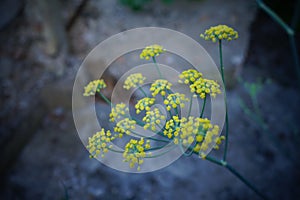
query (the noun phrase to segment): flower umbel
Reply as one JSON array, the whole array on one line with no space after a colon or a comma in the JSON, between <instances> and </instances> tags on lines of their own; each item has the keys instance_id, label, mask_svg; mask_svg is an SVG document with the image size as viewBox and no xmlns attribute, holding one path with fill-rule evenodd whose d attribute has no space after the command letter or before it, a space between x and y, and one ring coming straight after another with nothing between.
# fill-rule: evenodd
<instances>
[{"instance_id":1,"label":"flower umbel","mask_svg":"<svg viewBox=\"0 0 300 200\"><path fill-rule=\"evenodd\" d=\"M207 132L203 141L199 149L199 156L202 156L200 157L205 158L204 153L210 146L210 145L214 144L214 148L217 149L219 149L219 146L218 146L221 142L221 141L225 139L225 137L223 136L219 137L219 127L215 125L216 126L211 127L211 129L207 131Z\"/></svg>"},{"instance_id":2,"label":"flower umbel","mask_svg":"<svg viewBox=\"0 0 300 200\"><path fill-rule=\"evenodd\" d=\"M129 109L126 104L122 103L118 103L120 104L117 104L113 107L109 116L110 116L110 120L111 122L115 122L117 118L118 119L122 119L121 118L126 116L129 111Z\"/></svg>"},{"instance_id":3,"label":"flower umbel","mask_svg":"<svg viewBox=\"0 0 300 200\"><path fill-rule=\"evenodd\" d=\"M182 121L183 120L178 118L180 117L176 116L173 116L172 119L171 119L168 121L166 123L164 132L163 132L165 136L166 136L170 139L174 137L177 137L179 135L180 129L180 124ZM178 144L178 138L175 138L174 141L175 144Z\"/></svg>"},{"instance_id":4,"label":"flower umbel","mask_svg":"<svg viewBox=\"0 0 300 200\"><path fill-rule=\"evenodd\" d=\"M193 142L200 143L203 141L203 137L206 135L207 131L213 127L213 126L210 122L210 120L197 117L198 118L193 117L189 117L188 120L184 120L182 124L181 125L181 130L180 139L183 145L191 145Z\"/></svg>"},{"instance_id":5,"label":"flower umbel","mask_svg":"<svg viewBox=\"0 0 300 200\"><path fill-rule=\"evenodd\" d=\"M238 38L238 32L233 29L234 28L229 27L226 25L216 25L218 26L211 27L204 32L204 34L200 34L200 37L205 39L206 40L212 40L210 41L215 42L218 40L225 40L230 41Z\"/></svg>"},{"instance_id":6,"label":"flower umbel","mask_svg":"<svg viewBox=\"0 0 300 200\"><path fill-rule=\"evenodd\" d=\"M165 106L166 104L166 108L169 112L171 109L171 108L175 108L174 109L178 107L179 106L183 107L186 105L183 103L188 101L188 97L187 99L184 94L176 93L172 93L174 94L169 94L165 100L164 101Z\"/></svg>"},{"instance_id":7,"label":"flower umbel","mask_svg":"<svg viewBox=\"0 0 300 200\"><path fill-rule=\"evenodd\" d=\"M108 129L106 132L102 127L101 131L100 131L96 133L91 137L89 137L88 142L87 149L89 150L90 156L91 158L95 158L99 155L101 155L101 157L104 157L104 154L108 152L109 148L109 143L115 139L115 138Z\"/></svg>"},{"instance_id":8,"label":"flower umbel","mask_svg":"<svg viewBox=\"0 0 300 200\"><path fill-rule=\"evenodd\" d=\"M166 91L170 90L172 85L171 83L166 80L162 79L160 79L156 80L152 85L151 84L150 91L152 91L152 96L154 96L154 97L158 94L162 94L160 95L164 96L166 95Z\"/></svg>"},{"instance_id":9,"label":"flower umbel","mask_svg":"<svg viewBox=\"0 0 300 200\"><path fill-rule=\"evenodd\" d=\"M202 73L201 73L194 69L188 69L190 70L183 71L179 76L180 80L177 82L182 83L189 84L193 84L197 79L202 77Z\"/></svg>"},{"instance_id":10,"label":"flower umbel","mask_svg":"<svg viewBox=\"0 0 300 200\"><path fill-rule=\"evenodd\" d=\"M194 83L190 85L190 89L192 93L195 93L200 96L200 98L204 99L205 98L207 94L209 94L213 97L217 96L216 95L221 93L220 86L216 81L207 79L199 78Z\"/></svg>"},{"instance_id":11,"label":"flower umbel","mask_svg":"<svg viewBox=\"0 0 300 200\"><path fill-rule=\"evenodd\" d=\"M179 136L173 140L175 141L178 137L180 142L184 147L187 147L193 144L193 151L199 154L200 155L205 155L204 152L208 149L211 144L217 144L213 147L216 149L220 148L218 146L224 138L224 136L218 137L219 133L219 126L211 124L210 120L197 117L197 118L193 117L189 117L189 119L188 120L184 119L182 120L181 127L181 132Z\"/></svg>"},{"instance_id":12,"label":"flower umbel","mask_svg":"<svg viewBox=\"0 0 300 200\"><path fill-rule=\"evenodd\" d=\"M119 137L122 137L124 133L128 135L130 135L131 130L134 130L135 129L136 121L134 120L128 119L130 118L127 118L123 119L117 123L114 129L114 131L119 133Z\"/></svg>"},{"instance_id":13,"label":"flower umbel","mask_svg":"<svg viewBox=\"0 0 300 200\"><path fill-rule=\"evenodd\" d=\"M139 172L140 168L140 165L143 164L144 160L145 156L146 158L146 154L145 150L149 149L151 146L150 147L150 142L148 139L145 144L144 138L142 138L139 140L132 139L126 144L124 153L123 154L124 162L129 162L130 169L131 168L133 168L137 163L137 169Z\"/></svg>"},{"instance_id":14,"label":"flower umbel","mask_svg":"<svg viewBox=\"0 0 300 200\"><path fill-rule=\"evenodd\" d=\"M132 88L134 88L143 84L146 79L141 73L134 73L136 74L131 74L131 75L127 77L124 83L124 86L123 87L128 90Z\"/></svg>"},{"instance_id":15,"label":"flower umbel","mask_svg":"<svg viewBox=\"0 0 300 200\"><path fill-rule=\"evenodd\" d=\"M163 120L167 119L166 118L161 112L158 108L154 108L153 110L147 111L145 117L142 119L145 123L144 128L145 130L149 128L151 128L152 131L156 131L156 126L159 126Z\"/></svg>"},{"instance_id":16,"label":"flower umbel","mask_svg":"<svg viewBox=\"0 0 300 200\"><path fill-rule=\"evenodd\" d=\"M102 91L100 90L107 87L107 86L103 79L98 79L100 80L94 80L90 82L87 86L85 86L84 90L84 94L82 95L87 96L91 96L97 94L95 93Z\"/></svg>"},{"instance_id":17,"label":"flower umbel","mask_svg":"<svg viewBox=\"0 0 300 200\"><path fill-rule=\"evenodd\" d=\"M137 115L138 114L142 111L144 110L149 111L151 106L154 104L155 100L155 98L152 98L147 97L140 99L135 106L136 110Z\"/></svg>"},{"instance_id":18,"label":"flower umbel","mask_svg":"<svg viewBox=\"0 0 300 200\"><path fill-rule=\"evenodd\" d=\"M140 59L150 60L151 57L159 56L162 53L166 51L162 46L155 44L153 45L147 46L147 47L143 49L142 53L140 55Z\"/></svg>"}]
</instances>

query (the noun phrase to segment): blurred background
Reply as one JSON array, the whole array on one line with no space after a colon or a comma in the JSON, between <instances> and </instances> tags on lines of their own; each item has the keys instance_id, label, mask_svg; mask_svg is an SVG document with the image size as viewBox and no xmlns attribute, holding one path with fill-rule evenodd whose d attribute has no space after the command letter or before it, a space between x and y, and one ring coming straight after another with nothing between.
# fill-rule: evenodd
<instances>
[{"instance_id":1,"label":"blurred background","mask_svg":"<svg viewBox=\"0 0 300 200\"><path fill-rule=\"evenodd\" d=\"M99 43L109 37L122 31L138 27L151 26L170 28L181 32L193 38L206 48L214 60L218 64L218 50L216 45L200 39L198 35L211 26L225 24L231 26L239 32L239 40L224 44L224 58L228 88L230 131L228 161L271 199L300 199L299 153L300 137L299 115L300 111L300 82L288 34L262 10L258 6L255 0L63 0L0 0L0 83L1 87L0 134L1 151L0 156L0 199L167 199L260 199L254 193L235 177L224 169L194 156L181 158L168 167L151 173L141 174L128 174L111 169L89 157L76 132L71 111L73 81L77 71L86 55ZM299 1L268 0L264 2L269 6L288 24L292 23L295 31L296 46L299 47ZM103 77L109 85L105 92L108 98L116 80L129 68L126 64L123 70L107 70ZM107 118L110 108L103 102L97 100L97 105L103 119ZM125 59L119 59L115 62L122 64ZM216 156L221 156L221 152L212 152Z\"/></svg>"}]
</instances>

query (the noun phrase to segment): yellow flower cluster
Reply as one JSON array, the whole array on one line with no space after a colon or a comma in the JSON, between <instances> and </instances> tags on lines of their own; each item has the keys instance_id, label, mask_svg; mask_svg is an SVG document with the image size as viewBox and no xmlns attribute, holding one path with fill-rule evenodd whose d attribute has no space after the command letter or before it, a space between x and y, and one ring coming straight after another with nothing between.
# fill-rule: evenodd
<instances>
[{"instance_id":1,"label":"yellow flower cluster","mask_svg":"<svg viewBox=\"0 0 300 200\"><path fill-rule=\"evenodd\" d=\"M113 106L111 113L110 114L110 120L111 122L115 122L117 118L118 119L122 119L121 118L126 116L129 111L129 108L125 105L127 104L121 103L120 104L116 104L114 108Z\"/></svg>"},{"instance_id":2,"label":"yellow flower cluster","mask_svg":"<svg viewBox=\"0 0 300 200\"><path fill-rule=\"evenodd\" d=\"M129 162L130 169L131 168L133 168L137 163L137 169L139 172L140 168L140 165L143 164L144 160L145 156L146 158L146 154L145 150L150 149L150 142L148 139L145 144L144 138L142 138L139 140L132 139L126 144L124 153L123 154L124 162Z\"/></svg>"},{"instance_id":3,"label":"yellow flower cluster","mask_svg":"<svg viewBox=\"0 0 300 200\"><path fill-rule=\"evenodd\" d=\"M87 148L89 151L91 159L92 158L96 158L100 153L102 158L103 156L104 158L104 154L107 153L109 148L110 148L109 143L115 139L115 138L111 133L109 130L105 132L105 129L104 131L103 127L101 131L96 133L91 137L89 137L88 142Z\"/></svg>"},{"instance_id":4,"label":"yellow flower cluster","mask_svg":"<svg viewBox=\"0 0 300 200\"><path fill-rule=\"evenodd\" d=\"M179 83L192 84L197 80L197 79L202 77L202 73L201 73L194 69L188 69L190 70L186 70L182 72L179 76L180 80L179 79Z\"/></svg>"},{"instance_id":5,"label":"yellow flower cluster","mask_svg":"<svg viewBox=\"0 0 300 200\"><path fill-rule=\"evenodd\" d=\"M201 118L189 117L188 120L184 120L181 125L181 131L180 138L182 142L183 145L187 146L192 144L193 142L200 143L203 141L203 138L209 129L213 127L213 126L210 122L210 120Z\"/></svg>"},{"instance_id":6,"label":"yellow flower cluster","mask_svg":"<svg viewBox=\"0 0 300 200\"><path fill-rule=\"evenodd\" d=\"M128 90L132 88L134 88L143 84L146 79L141 73L134 73L127 77L124 83L123 88Z\"/></svg>"},{"instance_id":7,"label":"yellow flower cluster","mask_svg":"<svg viewBox=\"0 0 300 200\"><path fill-rule=\"evenodd\" d=\"M165 100L164 101L165 106L166 104L166 108L169 112L171 109L171 108L175 108L174 109L178 107L179 106L184 107L184 102L189 100L190 99L186 98L184 94L176 93L172 93L174 94L169 94Z\"/></svg>"},{"instance_id":8,"label":"yellow flower cluster","mask_svg":"<svg viewBox=\"0 0 300 200\"><path fill-rule=\"evenodd\" d=\"M152 131L156 131L156 126L161 124L161 121L166 119L166 117L165 116L161 114L160 110L157 108L152 109L154 110L147 111L145 116L142 120L145 122L146 122L144 126L144 128L145 130L149 128L151 128Z\"/></svg>"},{"instance_id":9,"label":"yellow flower cluster","mask_svg":"<svg viewBox=\"0 0 300 200\"><path fill-rule=\"evenodd\" d=\"M180 120L178 116L173 116L170 120L166 122L165 129L163 133L166 136L170 139L174 137L177 137L178 136L180 131L180 127L181 119ZM174 143L177 144L178 144L178 138L175 138Z\"/></svg>"},{"instance_id":10,"label":"yellow flower cluster","mask_svg":"<svg viewBox=\"0 0 300 200\"><path fill-rule=\"evenodd\" d=\"M191 92L194 93L198 94L200 97L200 98L204 99L205 98L207 94L209 94L213 97L217 96L216 95L221 93L220 86L216 81L211 80L207 79L199 78L194 83L190 85Z\"/></svg>"},{"instance_id":11,"label":"yellow flower cluster","mask_svg":"<svg viewBox=\"0 0 300 200\"><path fill-rule=\"evenodd\" d=\"M230 41L238 38L238 32L236 31L232 28L225 25L216 25L218 26L211 27L204 32L204 34L200 34L200 37L205 39L206 40L212 40L210 41L215 42L218 40L225 40Z\"/></svg>"},{"instance_id":12,"label":"yellow flower cluster","mask_svg":"<svg viewBox=\"0 0 300 200\"><path fill-rule=\"evenodd\" d=\"M136 121L134 120L128 119L130 118L126 118L124 119L123 119L117 123L114 129L114 131L120 133L119 136L120 137L122 137L124 133L128 135L130 135L131 130L134 130L135 129Z\"/></svg>"},{"instance_id":13,"label":"yellow flower cluster","mask_svg":"<svg viewBox=\"0 0 300 200\"><path fill-rule=\"evenodd\" d=\"M154 98L145 97L145 98L140 99L135 106L136 112L138 114L142 111L144 110L149 111L151 106L154 104L155 100Z\"/></svg>"},{"instance_id":14,"label":"yellow flower cluster","mask_svg":"<svg viewBox=\"0 0 300 200\"><path fill-rule=\"evenodd\" d=\"M84 94L82 95L86 96L90 96L94 95L98 92L100 92L100 90L107 87L107 86L103 79L98 79L100 80L95 80L90 82L87 86L85 86L84 90Z\"/></svg>"},{"instance_id":15,"label":"yellow flower cluster","mask_svg":"<svg viewBox=\"0 0 300 200\"><path fill-rule=\"evenodd\" d=\"M225 136L219 136L221 137L216 137L215 139L215 143L216 143L214 147L214 149L218 150L219 149L219 145L221 144L224 139L225 141Z\"/></svg>"},{"instance_id":16,"label":"yellow flower cluster","mask_svg":"<svg viewBox=\"0 0 300 200\"><path fill-rule=\"evenodd\" d=\"M166 80L160 79L157 80L153 83L152 84L150 88L151 93L152 91L152 96L156 96L158 94L162 94L160 95L164 96L166 95L166 91L171 89L172 84Z\"/></svg>"},{"instance_id":17,"label":"yellow flower cluster","mask_svg":"<svg viewBox=\"0 0 300 200\"><path fill-rule=\"evenodd\" d=\"M153 45L147 46L147 47L143 49L142 53L140 55L140 59L143 59L148 60L152 57L153 57L157 56L166 51L162 46L155 44Z\"/></svg>"},{"instance_id":18,"label":"yellow flower cluster","mask_svg":"<svg viewBox=\"0 0 300 200\"><path fill-rule=\"evenodd\" d=\"M220 142L226 138L223 136L219 137L219 128L216 124L215 126L211 127L211 129L207 131L203 142L202 143L200 147L194 148L194 151L199 152L199 156L202 156L200 157L205 158L205 156L204 152L208 149L211 144L215 144L214 148L217 149L220 147L218 145L222 143Z\"/></svg>"}]
</instances>

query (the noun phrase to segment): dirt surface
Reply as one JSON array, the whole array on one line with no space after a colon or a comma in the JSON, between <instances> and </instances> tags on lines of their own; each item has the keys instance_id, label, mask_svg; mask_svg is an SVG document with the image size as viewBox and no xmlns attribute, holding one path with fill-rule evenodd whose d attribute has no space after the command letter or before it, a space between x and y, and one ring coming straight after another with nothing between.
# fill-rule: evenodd
<instances>
[{"instance_id":1,"label":"dirt surface","mask_svg":"<svg viewBox=\"0 0 300 200\"><path fill-rule=\"evenodd\" d=\"M144 11L136 13L114 1L90 1L68 34L70 49L64 60L65 72L60 78L47 67L51 65L53 58L45 56L37 44L41 33L40 28L27 19L24 11L0 32L1 99L0 126L1 145L6 146L22 125L29 123L42 104L46 109L37 129L31 130L34 135L19 154L14 158L12 164L1 179L0 199L7 199L196 199L261 199L225 169L194 156L181 158L168 167L151 173L141 174L131 174L119 172L109 168L89 157L76 132L70 107L72 86L76 72L86 54L99 42L121 31L140 26L161 26L181 31L196 39L200 31L192 24L201 23L219 23L223 16L228 16L232 9L237 12L233 6L219 11L216 18L211 21L207 20L211 15L200 14L197 7L205 5L209 14L216 5L207 1L201 2L175 3L170 5L154 4L147 5ZM239 66L241 70L240 75L244 81L252 81L261 80L262 88L257 97L262 119L268 128L264 129L246 115L239 102L242 98L252 110L250 98L242 83L233 84L232 89L228 91L230 130L228 161L271 199L300 199L299 151L297 147L300 143L300 129L298 117L300 97L287 36L270 18L261 12L258 12L250 29L239 27L251 37L238 44L243 45L242 58L228 57L227 65L234 69ZM104 113L109 113L109 107L102 102L98 102L96 107ZM240 24L233 14L229 19L230 23ZM115 71L109 75L112 80L120 76ZM213 48L207 47L213 58L217 58ZM237 56L238 46L234 45L234 50L227 50ZM212 155L221 156L222 146L220 152L213 152ZM103 114L99 120L107 117ZM236 2L230 0L231 6ZM186 11L181 11L182 6ZM70 11L65 11L67 16ZM230 49L229 44L225 49ZM250 8L256 5L250 4Z\"/></svg>"}]
</instances>

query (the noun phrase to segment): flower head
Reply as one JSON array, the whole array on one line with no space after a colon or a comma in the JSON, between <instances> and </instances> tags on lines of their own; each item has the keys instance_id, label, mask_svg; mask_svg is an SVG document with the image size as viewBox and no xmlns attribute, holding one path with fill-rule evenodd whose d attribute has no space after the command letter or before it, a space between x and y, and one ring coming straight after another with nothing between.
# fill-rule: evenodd
<instances>
[{"instance_id":1,"label":"flower head","mask_svg":"<svg viewBox=\"0 0 300 200\"><path fill-rule=\"evenodd\" d=\"M155 44L153 45L147 46L147 47L143 49L142 53L140 54L140 58L143 59L148 60L152 57L153 57L157 56L166 51L162 46Z\"/></svg>"},{"instance_id":2,"label":"flower head","mask_svg":"<svg viewBox=\"0 0 300 200\"><path fill-rule=\"evenodd\" d=\"M165 136L166 136L170 139L174 137L178 137L178 136L180 132L180 124L183 120L181 119L177 116L173 116L170 120L166 122L165 128L164 132L163 132ZM175 144L178 144L178 138L175 138L174 141Z\"/></svg>"},{"instance_id":3,"label":"flower head","mask_svg":"<svg viewBox=\"0 0 300 200\"><path fill-rule=\"evenodd\" d=\"M101 157L104 157L104 154L108 152L109 148L109 143L115 139L115 138L111 133L109 130L105 132L105 129L104 131L103 127L101 131L96 133L91 137L89 137L88 142L87 148L89 151L91 159L92 158L94 158L101 154Z\"/></svg>"},{"instance_id":4,"label":"flower head","mask_svg":"<svg viewBox=\"0 0 300 200\"><path fill-rule=\"evenodd\" d=\"M144 110L148 111L150 110L150 106L152 106L154 104L155 100L154 98L145 97L145 98L140 99L135 106L136 110L137 115L138 114L142 111Z\"/></svg>"},{"instance_id":5,"label":"flower head","mask_svg":"<svg viewBox=\"0 0 300 200\"><path fill-rule=\"evenodd\" d=\"M225 137L224 136L220 136L219 138L219 127L216 125L212 127L207 131L204 139L198 150L199 150L199 155L203 158L205 158L204 153L210 146L211 145L213 144L215 149L217 149L220 147L218 146ZM198 152L197 150L196 152Z\"/></svg>"},{"instance_id":6,"label":"flower head","mask_svg":"<svg viewBox=\"0 0 300 200\"><path fill-rule=\"evenodd\" d=\"M149 149L151 146L150 147L150 142L148 139L145 143L144 138L142 138L139 140L132 139L126 144L124 153L123 154L124 162L129 162L130 169L131 168L133 168L137 163L137 170L140 170L140 166L144 161L145 156L146 158L146 154L145 150Z\"/></svg>"},{"instance_id":7,"label":"flower head","mask_svg":"<svg viewBox=\"0 0 300 200\"><path fill-rule=\"evenodd\" d=\"M160 95L164 96L166 95L166 91L171 89L172 84L166 80L160 79L157 80L153 83L152 84L150 88L150 91L152 91L152 96L156 96L158 94L162 94Z\"/></svg>"},{"instance_id":8,"label":"flower head","mask_svg":"<svg viewBox=\"0 0 300 200\"><path fill-rule=\"evenodd\" d=\"M152 109L154 110L147 111L145 117L142 119L145 123L144 128L145 130L149 128L151 128L152 131L156 131L156 126L158 126L160 125L162 121L166 119L164 115L162 115L161 111L157 108Z\"/></svg>"},{"instance_id":9,"label":"flower head","mask_svg":"<svg viewBox=\"0 0 300 200\"><path fill-rule=\"evenodd\" d=\"M208 130L212 128L213 126L210 122L210 120L201 118L189 117L189 118L181 123L181 130L180 139L183 145L190 145L195 142L197 143L201 143L202 142L204 137L208 131Z\"/></svg>"},{"instance_id":10,"label":"flower head","mask_svg":"<svg viewBox=\"0 0 300 200\"><path fill-rule=\"evenodd\" d=\"M171 108L175 108L174 109L178 107L179 106L184 107L184 102L187 102L188 101L188 97L187 99L184 94L176 93L172 93L174 94L169 94L165 100L164 101L165 106L166 104L166 108L169 112L171 109Z\"/></svg>"},{"instance_id":11,"label":"flower head","mask_svg":"<svg viewBox=\"0 0 300 200\"><path fill-rule=\"evenodd\" d=\"M134 88L143 84L146 78L140 73L134 73L136 74L131 74L131 75L127 77L124 83L124 86L123 87L128 90L132 88Z\"/></svg>"},{"instance_id":12,"label":"flower head","mask_svg":"<svg viewBox=\"0 0 300 200\"><path fill-rule=\"evenodd\" d=\"M122 103L118 103L120 104L116 104L112 109L110 115L110 120L111 122L115 122L117 118L118 119L122 119L121 118L126 116L128 114L129 110L129 109L126 104Z\"/></svg>"},{"instance_id":13,"label":"flower head","mask_svg":"<svg viewBox=\"0 0 300 200\"><path fill-rule=\"evenodd\" d=\"M202 77L202 73L201 73L194 69L190 69L185 71L184 71L179 75L180 81L179 79L179 83L192 84L197 80L197 79Z\"/></svg>"},{"instance_id":14,"label":"flower head","mask_svg":"<svg viewBox=\"0 0 300 200\"><path fill-rule=\"evenodd\" d=\"M209 94L213 97L217 96L216 95L221 93L220 86L216 81L211 80L207 79L199 78L194 83L190 85L191 92L194 93L195 93L200 96L200 98L204 99L205 98L207 94Z\"/></svg>"},{"instance_id":15,"label":"flower head","mask_svg":"<svg viewBox=\"0 0 300 200\"><path fill-rule=\"evenodd\" d=\"M225 40L230 41L238 38L238 32L236 31L232 28L225 25L216 25L218 26L211 27L204 32L204 34L200 34L200 37L205 39L206 40L210 40L214 42L215 42L218 40Z\"/></svg>"},{"instance_id":16,"label":"flower head","mask_svg":"<svg viewBox=\"0 0 300 200\"><path fill-rule=\"evenodd\" d=\"M128 135L130 135L131 130L134 130L135 129L136 121L134 120L128 119L130 118L125 118L118 122L117 123L114 129L114 131L119 133L119 137L122 137L124 133Z\"/></svg>"},{"instance_id":17,"label":"flower head","mask_svg":"<svg viewBox=\"0 0 300 200\"><path fill-rule=\"evenodd\" d=\"M107 87L107 86L103 79L98 79L100 80L95 80L90 82L87 86L85 86L84 90L84 94L82 95L86 96L90 96L94 95L98 92L100 92L100 90Z\"/></svg>"}]
</instances>

